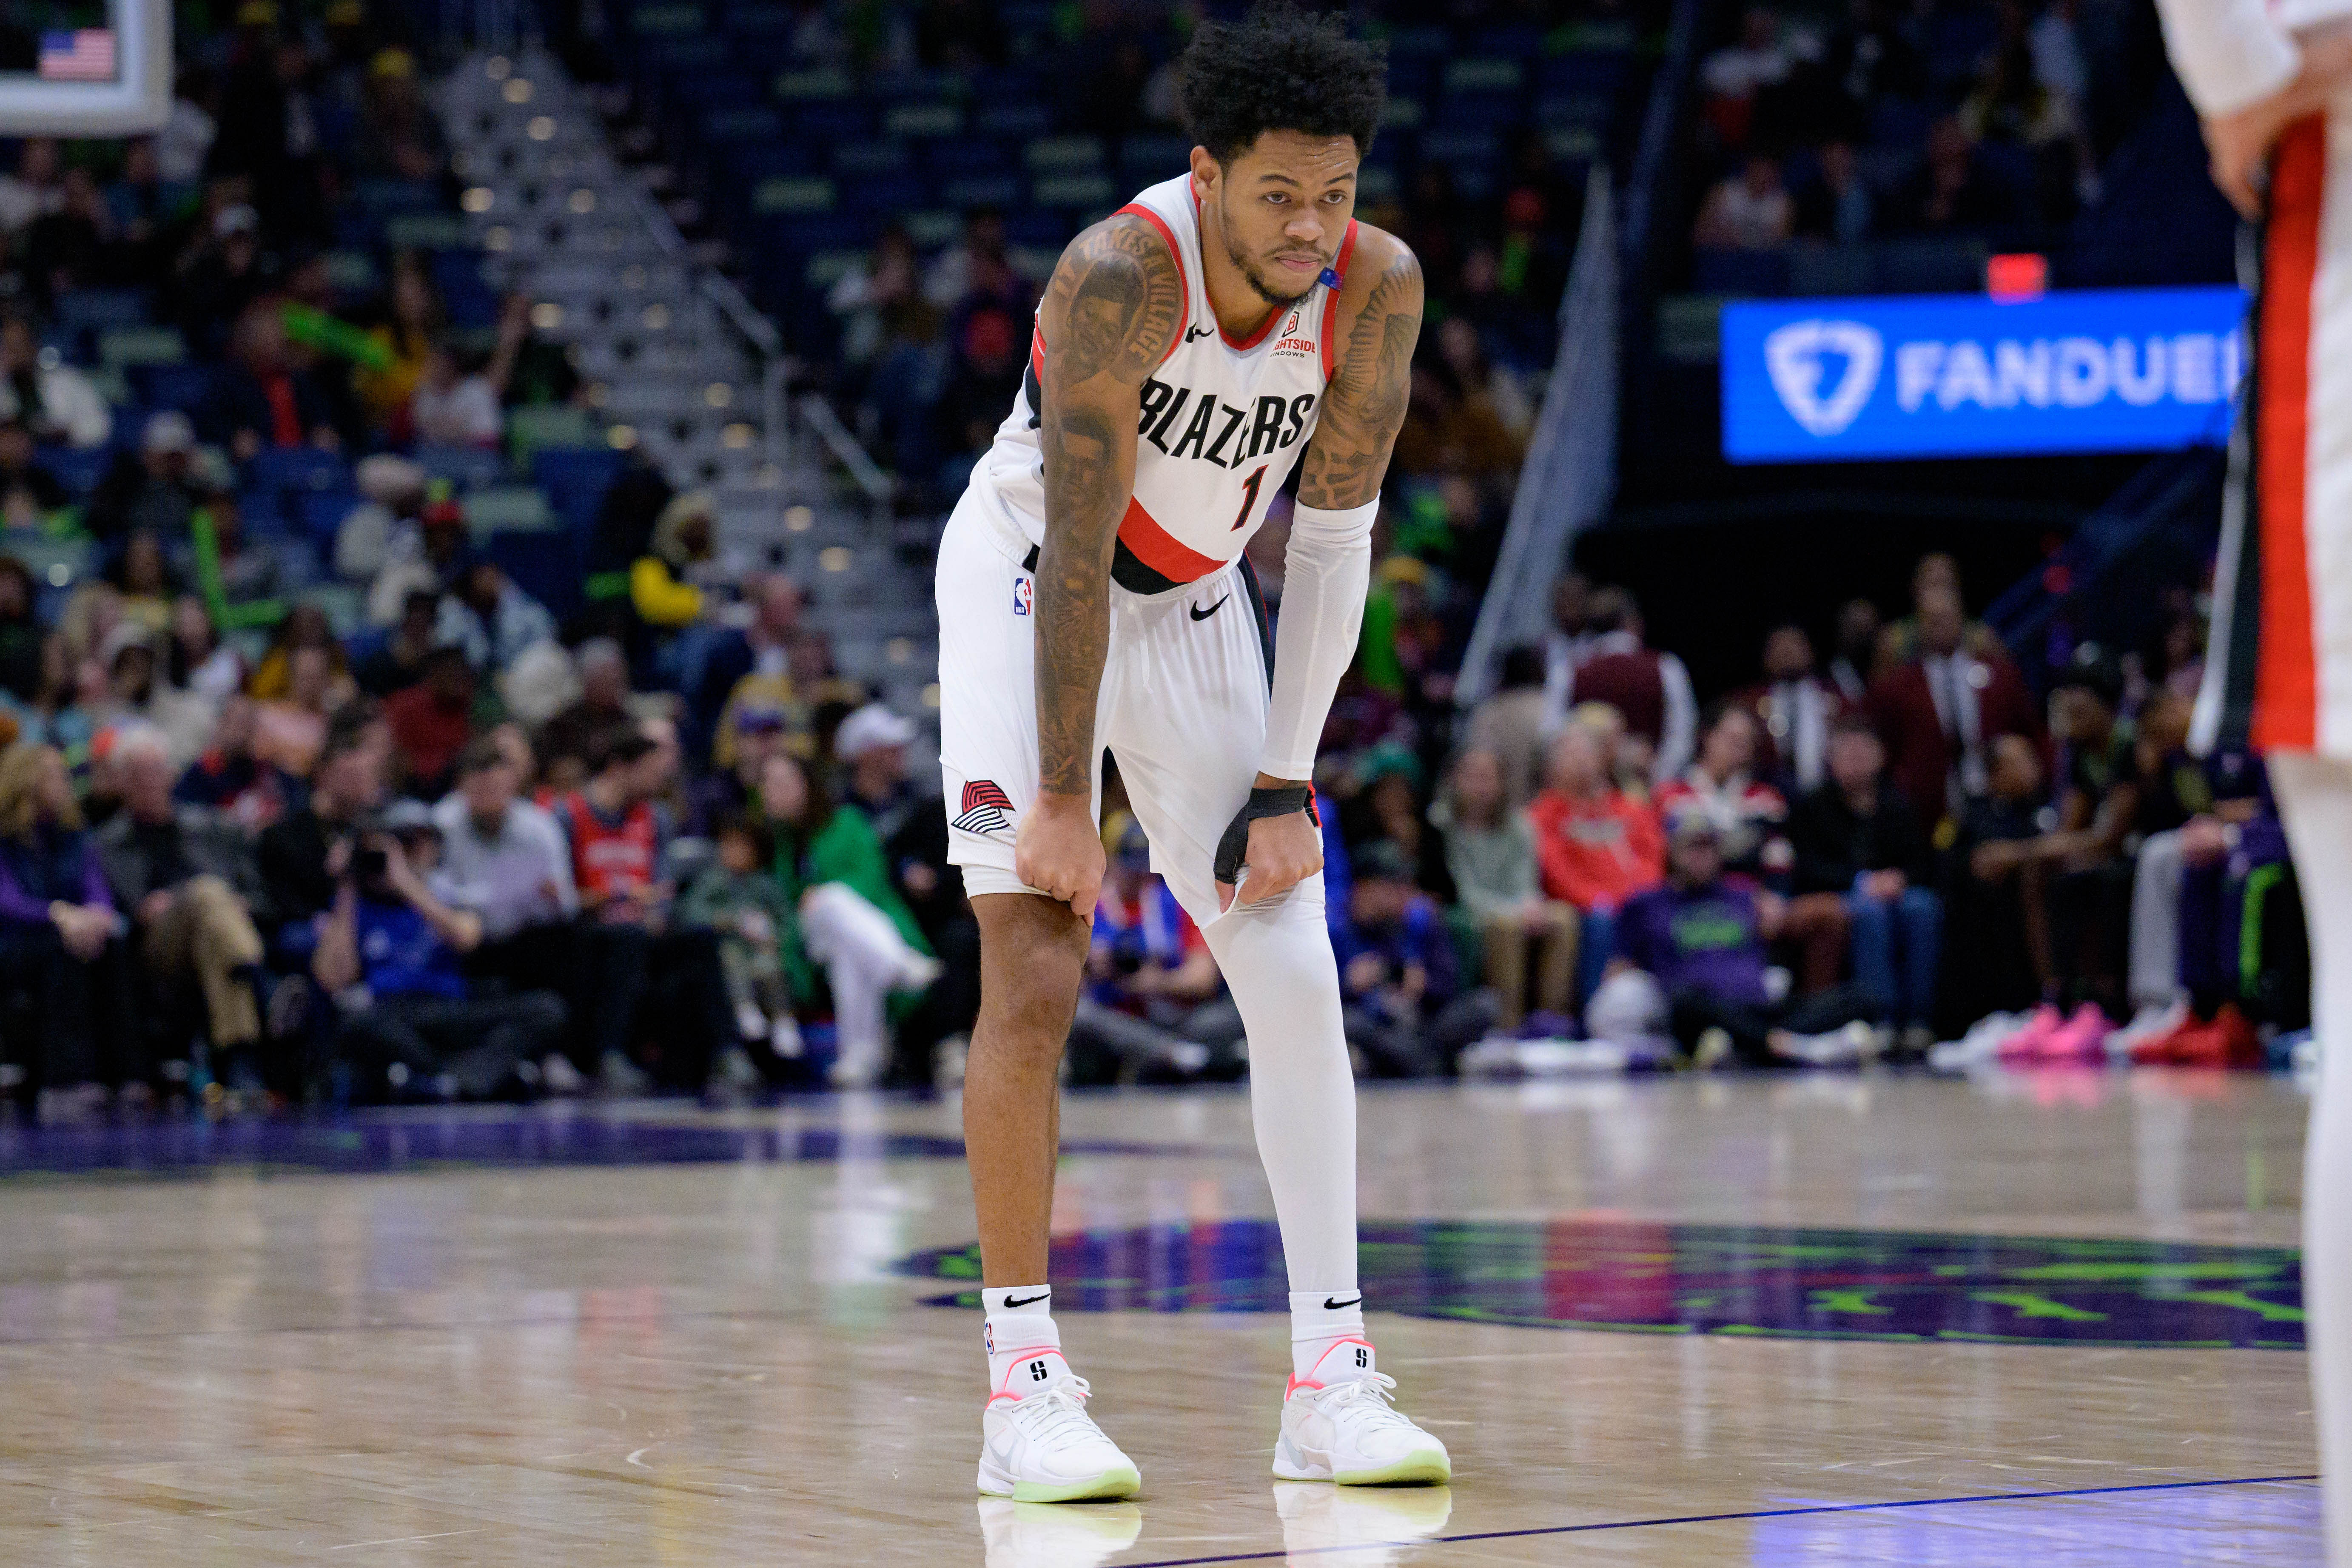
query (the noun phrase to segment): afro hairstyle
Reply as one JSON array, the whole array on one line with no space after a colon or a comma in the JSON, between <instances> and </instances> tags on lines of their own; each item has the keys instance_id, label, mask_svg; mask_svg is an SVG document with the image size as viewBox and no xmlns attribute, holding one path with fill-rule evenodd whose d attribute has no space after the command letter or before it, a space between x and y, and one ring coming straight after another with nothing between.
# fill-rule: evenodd
<instances>
[{"instance_id":1,"label":"afro hairstyle","mask_svg":"<svg viewBox=\"0 0 2352 1568\"><path fill-rule=\"evenodd\" d=\"M1181 59L1180 110L1185 131L1221 164L1244 153L1267 131L1296 131L1313 137L1349 136L1360 156L1370 152L1385 102L1386 46L1349 37L1342 13L1318 14L1270 0L1263 0L1238 24L1202 21Z\"/></svg>"}]
</instances>

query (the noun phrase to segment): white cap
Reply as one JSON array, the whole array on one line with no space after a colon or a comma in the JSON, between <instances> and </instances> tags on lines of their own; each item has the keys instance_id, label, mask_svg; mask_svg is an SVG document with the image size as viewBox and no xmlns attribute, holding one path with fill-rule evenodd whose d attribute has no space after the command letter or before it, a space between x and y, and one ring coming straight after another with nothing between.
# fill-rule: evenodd
<instances>
[{"instance_id":1,"label":"white cap","mask_svg":"<svg viewBox=\"0 0 2352 1568\"><path fill-rule=\"evenodd\" d=\"M835 737L834 753L840 762L852 762L871 751L891 746L902 746L913 742L918 731L912 722L880 702L874 702L856 710L843 721Z\"/></svg>"},{"instance_id":2,"label":"white cap","mask_svg":"<svg viewBox=\"0 0 2352 1568\"><path fill-rule=\"evenodd\" d=\"M167 409L152 415L143 427L141 442L142 452L149 455L187 453L194 447L195 433L188 415L179 411Z\"/></svg>"}]
</instances>

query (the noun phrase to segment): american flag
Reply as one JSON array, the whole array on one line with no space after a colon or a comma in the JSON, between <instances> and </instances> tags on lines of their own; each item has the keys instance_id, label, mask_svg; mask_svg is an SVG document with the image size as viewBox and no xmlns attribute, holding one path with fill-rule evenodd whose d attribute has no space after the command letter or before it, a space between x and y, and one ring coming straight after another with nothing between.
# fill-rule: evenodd
<instances>
[{"instance_id":1,"label":"american flag","mask_svg":"<svg viewBox=\"0 0 2352 1568\"><path fill-rule=\"evenodd\" d=\"M93 28L44 33L41 37L38 60L38 74L43 79L82 81L112 80L117 71L115 35L110 28Z\"/></svg>"}]
</instances>

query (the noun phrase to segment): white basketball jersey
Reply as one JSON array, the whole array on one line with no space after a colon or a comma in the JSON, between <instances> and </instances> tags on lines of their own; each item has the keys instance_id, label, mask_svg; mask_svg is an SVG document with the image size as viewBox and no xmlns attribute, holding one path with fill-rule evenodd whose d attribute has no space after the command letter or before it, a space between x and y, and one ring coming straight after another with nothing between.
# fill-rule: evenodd
<instances>
[{"instance_id":1,"label":"white basketball jersey","mask_svg":"<svg viewBox=\"0 0 2352 1568\"><path fill-rule=\"evenodd\" d=\"M1200 207L1188 174L1149 188L1119 212L1142 216L1167 240L1182 277L1184 312L1167 356L1142 386L1134 489L1118 534L1113 577L1132 592L1153 593L1204 577L1239 558L1312 433L1332 369L1338 299L1358 236L1352 219L1333 265L1302 300L1272 313L1256 334L1244 342L1225 337L1210 305L1202 262ZM971 485L991 494L1035 545L1043 542L1045 509L1039 424L1045 347L1041 329L1034 332L1030 367L1013 409L972 473Z\"/></svg>"}]
</instances>

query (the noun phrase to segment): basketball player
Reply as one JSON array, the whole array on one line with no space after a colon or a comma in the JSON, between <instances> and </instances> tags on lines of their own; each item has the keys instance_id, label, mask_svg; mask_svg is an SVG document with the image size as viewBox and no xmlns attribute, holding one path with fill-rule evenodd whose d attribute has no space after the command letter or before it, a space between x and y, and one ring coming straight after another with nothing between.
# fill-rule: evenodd
<instances>
[{"instance_id":1,"label":"basketball player","mask_svg":"<svg viewBox=\"0 0 2352 1568\"><path fill-rule=\"evenodd\" d=\"M948 523L939 552L942 757L953 848L982 932L982 1001L965 1079L965 1123L981 1238L990 1377L979 1490L1037 1502L1129 1495L1139 1471L1088 1415L1052 1316L1046 1262L1058 1121L1057 1067L1075 1007L1105 858L1096 827L1100 750L1112 749L1157 869L1202 931L1249 1031L1254 1121L1289 1269L1293 1372L1281 1407L1276 1475L1348 1483L1444 1480L1446 1449L1393 1409L1365 1332L1356 1265L1354 1103L1308 781L1324 718L1359 635L1379 490L1405 409L1423 297L1417 261L1398 239L1352 220L1358 172L1382 110L1384 64L1332 19L1267 8L1237 26L1202 22L1182 60L1181 108L1194 147L1188 174L1153 187L1071 242L1045 292L1024 387ZM1277 644L1243 552L1295 465L1300 473Z\"/></svg>"},{"instance_id":2,"label":"basketball player","mask_svg":"<svg viewBox=\"0 0 2352 1568\"><path fill-rule=\"evenodd\" d=\"M2169 52L2203 121L2216 183L2245 216L2263 223L2262 275L2254 328L2252 413L2235 448L2207 679L2199 704L2200 740L2248 739L2266 755L2305 899L2314 967L2314 1021L2324 1055L2306 1144L2303 1268L2330 1563L2352 1568L2352 0L2160 0Z\"/></svg>"}]
</instances>

